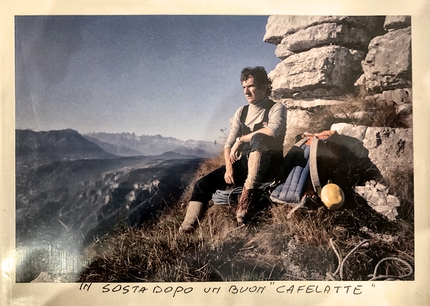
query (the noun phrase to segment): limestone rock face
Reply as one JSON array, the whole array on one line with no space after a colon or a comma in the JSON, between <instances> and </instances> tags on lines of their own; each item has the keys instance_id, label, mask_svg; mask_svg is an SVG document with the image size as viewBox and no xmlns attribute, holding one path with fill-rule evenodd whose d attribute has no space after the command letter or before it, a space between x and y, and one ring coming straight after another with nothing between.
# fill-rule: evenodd
<instances>
[{"instance_id":1,"label":"limestone rock face","mask_svg":"<svg viewBox=\"0 0 430 306\"><path fill-rule=\"evenodd\" d=\"M399 171L413 171L411 40L411 16L270 16L267 23L264 41L277 45L275 54L281 61L269 75L272 81L272 98L288 107L287 130L284 146L286 151L296 142L295 137L305 132L314 132L322 127L326 129L329 122L360 122L360 126L344 123L333 124L331 128L346 136L344 144L358 160L369 160L369 170L375 178L362 178L367 181L377 178L395 174ZM356 190L376 210L391 220L396 219L399 200L389 194L388 190L378 182L369 182L364 186ZM374 125L384 125L390 127L368 127Z\"/></svg>"},{"instance_id":2,"label":"limestone rock face","mask_svg":"<svg viewBox=\"0 0 430 306\"><path fill-rule=\"evenodd\" d=\"M369 50L364 61L362 62L364 83L367 89L372 92L379 93L385 90L390 90L398 88L411 88L412 83L411 62L411 27L395 30L393 30L382 36L375 37L369 44Z\"/></svg>"},{"instance_id":3,"label":"limestone rock face","mask_svg":"<svg viewBox=\"0 0 430 306\"><path fill-rule=\"evenodd\" d=\"M292 55L295 54L295 53L289 50L289 46L285 44L278 44L275 50L275 54L279 59L283 60Z\"/></svg>"},{"instance_id":4,"label":"limestone rock face","mask_svg":"<svg viewBox=\"0 0 430 306\"><path fill-rule=\"evenodd\" d=\"M382 93L376 94L372 97L374 101L378 103L383 102L394 103L396 107L396 112L402 119L405 125L406 126L411 127L413 126L412 99L412 90L413 89L409 88L398 89L383 91Z\"/></svg>"},{"instance_id":5,"label":"limestone rock face","mask_svg":"<svg viewBox=\"0 0 430 306\"><path fill-rule=\"evenodd\" d=\"M358 27L368 31L381 31L384 20L384 17L374 16L366 16L368 17L360 16L283 16L275 15L269 17L266 27L266 32L264 37L264 41L275 44L279 44L284 37L288 34L291 34L303 29L313 26L325 23L347 24L354 27Z\"/></svg>"},{"instance_id":6,"label":"limestone rock face","mask_svg":"<svg viewBox=\"0 0 430 306\"><path fill-rule=\"evenodd\" d=\"M365 56L365 52L353 50L340 46L326 46L319 48L314 48L308 51L295 54L287 58L276 66L276 68L268 74L272 81L272 95L274 99L291 98L328 97L342 94L352 87L361 70L360 62Z\"/></svg>"},{"instance_id":7,"label":"limestone rock face","mask_svg":"<svg viewBox=\"0 0 430 306\"><path fill-rule=\"evenodd\" d=\"M377 94L373 97L378 101L390 101L394 102L399 105L404 104L411 104L412 102L412 92L411 88L403 88L401 89L397 89L385 91L379 94Z\"/></svg>"},{"instance_id":8,"label":"limestone rock face","mask_svg":"<svg viewBox=\"0 0 430 306\"><path fill-rule=\"evenodd\" d=\"M274 99L283 99L287 98L304 99L317 98L321 99L339 97L339 99L346 94L355 94L359 88L365 88L369 96L397 89L411 89L411 16L277 16L269 16L264 41L278 45L274 54L283 61L272 72L271 76L274 83ZM350 55L346 56L344 51L340 48L350 49ZM339 56L345 58L345 62L339 61ZM355 61L359 58L363 59L360 64ZM350 84L353 79L355 87ZM336 60L332 60L335 52ZM356 50L363 50L364 54Z\"/></svg>"},{"instance_id":9,"label":"limestone rock face","mask_svg":"<svg viewBox=\"0 0 430 306\"><path fill-rule=\"evenodd\" d=\"M331 44L343 46L355 49L365 50L372 37L368 32L361 28L350 26L346 24L328 23L324 23L300 30L283 38L280 44L278 44L277 48L281 48L282 50L294 52L302 52L313 48ZM275 53L285 58L282 51L278 51Z\"/></svg>"},{"instance_id":10,"label":"limestone rock face","mask_svg":"<svg viewBox=\"0 0 430 306\"><path fill-rule=\"evenodd\" d=\"M303 133L303 131L307 129L309 120L309 115L308 111L301 109L289 109L287 117L287 130L284 145L287 151L289 150L296 141L295 140L296 136Z\"/></svg>"},{"instance_id":11,"label":"limestone rock face","mask_svg":"<svg viewBox=\"0 0 430 306\"><path fill-rule=\"evenodd\" d=\"M355 126L348 124L333 124L331 129L335 130L341 135L351 136L363 142L363 146L367 149L369 158L382 174L383 175L396 169L409 170L413 170L413 136L412 129L391 128L381 127L371 127ZM355 148L350 148L351 152Z\"/></svg>"},{"instance_id":12,"label":"limestone rock face","mask_svg":"<svg viewBox=\"0 0 430 306\"><path fill-rule=\"evenodd\" d=\"M384 29L388 31L388 30L404 28L411 26L411 16L387 16L384 23Z\"/></svg>"},{"instance_id":13,"label":"limestone rock face","mask_svg":"<svg viewBox=\"0 0 430 306\"><path fill-rule=\"evenodd\" d=\"M401 169L413 169L413 149L412 142L413 144L412 129L406 129L384 128L373 127L369 127L366 132L366 135L363 144L369 151L369 157L382 173L386 173L392 169L398 168Z\"/></svg>"}]
</instances>

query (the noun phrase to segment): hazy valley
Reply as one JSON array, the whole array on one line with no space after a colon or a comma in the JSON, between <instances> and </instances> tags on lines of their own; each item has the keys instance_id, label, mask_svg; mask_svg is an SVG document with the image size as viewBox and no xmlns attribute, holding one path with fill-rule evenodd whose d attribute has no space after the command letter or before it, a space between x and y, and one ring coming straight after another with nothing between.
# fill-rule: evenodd
<instances>
[{"instance_id":1,"label":"hazy valley","mask_svg":"<svg viewBox=\"0 0 430 306\"><path fill-rule=\"evenodd\" d=\"M26 130L16 130L16 241L18 249L25 253L54 246L59 249L78 250L121 224L129 226L139 225L150 219L165 207L177 200L188 185L189 181L202 160L196 156L177 153L172 151L157 155L120 156L107 152L98 145L72 130L37 132ZM135 152L124 146L119 150L116 145L105 142L105 146L110 146L110 151ZM159 137L158 149L163 147L162 138Z\"/></svg>"}]
</instances>

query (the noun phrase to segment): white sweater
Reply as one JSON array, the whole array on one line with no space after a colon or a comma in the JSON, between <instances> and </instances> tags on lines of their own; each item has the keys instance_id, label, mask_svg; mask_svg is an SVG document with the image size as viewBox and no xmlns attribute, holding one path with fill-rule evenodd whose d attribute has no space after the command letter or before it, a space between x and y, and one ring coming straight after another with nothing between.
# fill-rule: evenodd
<instances>
[{"instance_id":1,"label":"white sweater","mask_svg":"<svg viewBox=\"0 0 430 306\"><path fill-rule=\"evenodd\" d=\"M269 112L268 117L268 123L267 127L271 129L275 138L286 128L286 108L280 103L275 103ZM268 97L262 101L256 104L249 104L249 109L245 121L245 125L251 129L251 132L255 132L253 130L254 125L262 122L264 116L265 110L267 106L270 101ZM237 137L241 136L240 133L240 119L243 107L242 105L235 113L231 121L230 131L225 144L223 148L231 148L233 145Z\"/></svg>"}]
</instances>

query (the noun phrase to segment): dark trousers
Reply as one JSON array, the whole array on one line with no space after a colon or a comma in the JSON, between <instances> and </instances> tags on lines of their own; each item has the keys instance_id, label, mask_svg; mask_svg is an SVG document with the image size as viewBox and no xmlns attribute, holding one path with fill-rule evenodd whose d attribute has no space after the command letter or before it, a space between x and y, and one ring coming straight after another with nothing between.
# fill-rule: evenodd
<instances>
[{"instance_id":1,"label":"dark trousers","mask_svg":"<svg viewBox=\"0 0 430 306\"><path fill-rule=\"evenodd\" d=\"M273 151L267 150L267 144L271 142L275 138L257 132L251 139L250 143L246 143L242 151L242 158L233 164L233 170L234 186L230 186L225 182L224 175L226 170L225 166L220 167L197 181L192 192L191 201L198 201L206 204L212 197L216 190L224 190L228 187L234 187L243 186L248 174L248 157L250 152L257 151L261 151L267 158L268 163L262 167L266 168L261 170L264 171L263 182L270 182L274 180L279 172L279 168L283 158L282 151Z\"/></svg>"},{"instance_id":2,"label":"dark trousers","mask_svg":"<svg viewBox=\"0 0 430 306\"><path fill-rule=\"evenodd\" d=\"M206 175L195 183L190 201L198 201L206 204L212 197L216 190L224 190L230 187L234 187L243 186L248 173L248 159L246 155L233 164L233 168L234 186L229 185L225 182L224 175L226 170L225 165L219 168ZM270 182L274 180L278 172L280 164L282 163L282 152L276 151L274 152L268 151L263 154L270 154L270 159L269 166L264 176L263 181L266 182Z\"/></svg>"}]
</instances>

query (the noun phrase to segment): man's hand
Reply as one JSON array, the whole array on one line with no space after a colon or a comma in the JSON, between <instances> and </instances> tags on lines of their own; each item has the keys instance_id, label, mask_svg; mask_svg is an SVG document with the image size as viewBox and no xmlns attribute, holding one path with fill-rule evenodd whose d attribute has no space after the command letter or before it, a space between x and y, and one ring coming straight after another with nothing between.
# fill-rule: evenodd
<instances>
[{"instance_id":1,"label":"man's hand","mask_svg":"<svg viewBox=\"0 0 430 306\"><path fill-rule=\"evenodd\" d=\"M234 184L233 171L232 167L226 167L226 171L224 177L226 183L229 184Z\"/></svg>"},{"instance_id":2,"label":"man's hand","mask_svg":"<svg viewBox=\"0 0 430 306\"><path fill-rule=\"evenodd\" d=\"M240 152L239 148L241 144L240 142L236 141L231 149L229 156L230 163L232 164L238 160L240 159Z\"/></svg>"}]
</instances>

